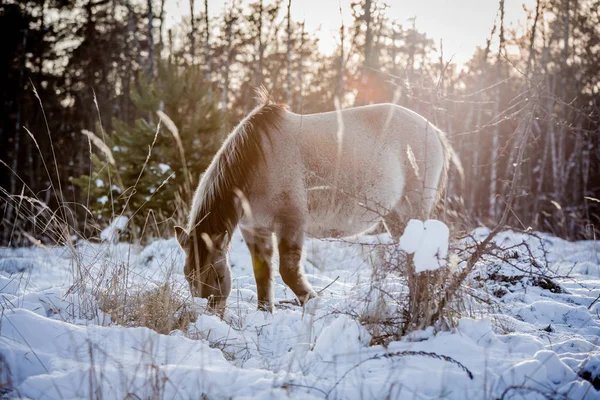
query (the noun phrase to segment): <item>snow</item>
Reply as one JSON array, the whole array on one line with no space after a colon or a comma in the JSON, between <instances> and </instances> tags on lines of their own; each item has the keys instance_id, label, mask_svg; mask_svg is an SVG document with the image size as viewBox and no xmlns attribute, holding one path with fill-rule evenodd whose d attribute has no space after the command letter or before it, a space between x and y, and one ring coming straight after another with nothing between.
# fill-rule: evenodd
<instances>
[{"instance_id":1,"label":"snow","mask_svg":"<svg viewBox=\"0 0 600 400\"><path fill-rule=\"evenodd\" d=\"M449 233L449 229L443 222L436 220L428 220L424 222L419 220L411 219L407 225L405 231L401 237L399 245L400 249L409 254L414 254L413 260L416 273L431 270L436 270L446 265L446 258L448 255Z\"/></svg>"},{"instance_id":2,"label":"snow","mask_svg":"<svg viewBox=\"0 0 600 400\"><path fill-rule=\"evenodd\" d=\"M170 170L170 166L166 164L162 163L160 163L157 165L161 173L163 173L163 174L169 171Z\"/></svg>"},{"instance_id":3,"label":"snow","mask_svg":"<svg viewBox=\"0 0 600 400\"><path fill-rule=\"evenodd\" d=\"M419 220L411 219L408 223L403 234L400 239L400 248L409 254L415 253L421 244L424 233L424 226L423 222Z\"/></svg>"},{"instance_id":4,"label":"snow","mask_svg":"<svg viewBox=\"0 0 600 400\"><path fill-rule=\"evenodd\" d=\"M188 291L183 272L184 257L175 240L156 240L144 247L115 242L112 234L125 228L127 219L114 219L103 243L79 242L73 248L61 247L0 249L0 379L11 382L0 393L30 399L157 397L180 399L196 398L273 399L377 399L381 398L454 399L536 399L599 399L600 393L592 384L600 385L599 306L600 284L598 256L594 242L568 242L549 235L502 232L494 241L506 249L509 257L490 257L480 262L469 278L470 290L489 304L465 297L465 313L456 316L456 327L439 331L429 328L384 346L370 345L373 335L363 321L395 313L398 305L389 297L407 293L403 278L392 272L374 286L372 261L386 258L375 249L391 243L388 235L362 237L355 240L306 240L305 268L310 282L321 295L302 308L286 302L295 298L276 272L274 282L276 310L273 314L256 311L256 291L250 257L239 232L234 233L230 255L234 286L223 319L205 312L206 300L196 299L198 318L184 331L161 335L147 328L118 326L99 310L90 290L111 280L103 274L126 265L128 293L169 282L184 296ZM416 221L410 224L399 246L417 256L420 251L437 264L447 250L447 230L441 224ZM454 251L486 236L488 230L481 228L473 232L473 238L452 246ZM434 353L452 358L473 373L473 379L457 364L413 352ZM89 285L81 287L77 266L84 266ZM536 280L542 272L555 286Z\"/></svg>"},{"instance_id":5,"label":"snow","mask_svg":"<svg viewBox=\"0 0 600 400\"><path fill-rule=\"evenodd\" d=\"M124 216L118 216L112 220L111 224L100 233L100 237L102 241L117 242L119 238L120 233L124 230L128 222L128 218Z\"/></svg>"}]
</instances>

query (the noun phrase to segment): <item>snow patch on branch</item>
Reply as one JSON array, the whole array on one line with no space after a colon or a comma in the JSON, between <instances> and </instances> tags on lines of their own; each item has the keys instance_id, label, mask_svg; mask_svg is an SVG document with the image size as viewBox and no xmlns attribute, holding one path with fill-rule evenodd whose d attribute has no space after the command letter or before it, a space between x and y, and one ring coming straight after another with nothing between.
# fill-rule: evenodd
<instances>
[{"instance_id":1,"label":"snow patch on branch","mask_svg":"<svg viewBox=\"0 0 600 400\"><path fill-rule=\"evenodd\" d=\"M436 220L428 220L424 222L416 219L411 219L400 239L400 249L409 254L414 254L413 260L415 267L416 273L428 270L436 270L446 265L446 259L448 254L449 232L447 225L440 221Z\"/></svg>"}]
</instances>

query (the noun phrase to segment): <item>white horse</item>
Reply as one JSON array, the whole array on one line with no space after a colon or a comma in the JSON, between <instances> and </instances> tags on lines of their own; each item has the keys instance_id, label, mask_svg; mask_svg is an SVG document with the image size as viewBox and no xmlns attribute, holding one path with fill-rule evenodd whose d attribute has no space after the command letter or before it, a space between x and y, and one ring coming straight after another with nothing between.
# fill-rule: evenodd
<instances>
[{"instance_id":1,"label":"white horse","mask_svg":"<svg viewBox=\"0 0 600 400\"><path fill-rule=\"evenodd\" d=\"M302 247L306 234L315 237L346 237L368 232L382 222L394 239L398 239L409 218L427 218L440 197L446 183L449 163L453 153L444 134L421 116L405 108L392 104L380 104L318 114L300 115L288 111L285 106L272 103L266 94L261 94L261 104L238 125L224 142L202 178L195 194L187 228L176 227L176 236L186 255L185 273L193 295L208 299L211 308L223 310L231 288L231 270L226 257L232 233L238 224L251 254L257 289L259 310L273 311L271 259L275 234L280 258L279 270L284 283L290 287L302 304L317 295L305 278L301 262Z\"/></svg>"}]
</instances>

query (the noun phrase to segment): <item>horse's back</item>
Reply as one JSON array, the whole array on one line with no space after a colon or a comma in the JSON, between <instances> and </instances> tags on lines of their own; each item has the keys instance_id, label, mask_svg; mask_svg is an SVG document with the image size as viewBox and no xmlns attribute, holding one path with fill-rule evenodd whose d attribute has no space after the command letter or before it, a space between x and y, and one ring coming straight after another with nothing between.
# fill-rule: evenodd
<instances>
[{"instance_id":1,"label":"horse's back","mask_svg":"<svg viewBox=\"0 0 600 400\"><path fill-rule=\"evenodd\" d=\"M432 169L427 166L432 154L442 158L443 150L439 143L436 131L423 117L407 109L391 104L381 104L319 114L303 115L285 113L281 122L278 134L271 136L271 149L265 177L256 187L257 217L263 216L263 223L268 224L274 210L287 215L295 215L307 221L305 229L313 236L350 236L368 230L399 202L408 185L415 181L415 166L425 174Z\"/></svg>"}]
</instances>

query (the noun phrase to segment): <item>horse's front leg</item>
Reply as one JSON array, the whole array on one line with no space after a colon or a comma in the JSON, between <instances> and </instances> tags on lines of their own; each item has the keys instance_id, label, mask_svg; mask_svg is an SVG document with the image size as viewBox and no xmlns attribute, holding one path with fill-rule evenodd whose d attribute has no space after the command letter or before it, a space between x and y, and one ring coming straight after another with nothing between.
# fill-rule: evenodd
<instances>
[{"instance_id":1,"label":"horse's front leg","mask_svg":"<svg viewBox=\"0 0 600 400\"><path fill-rule=\"evenodd\" d=\"M278 246L280 261L280 274L285 284L293 291L303 306L308 300L317 296L316 292L312 288L306 278L301 261L302 250L304 235L300 229L292 233L288 230L278 233Z\"/></svg>"},{"instance_id":2,"label":"horse's front leg","mask_svg":"<svg viewBox=\"0 0 600 400\"><path fill-rule=\"evenodd\" d=\"M258 309L264 311L273 312L273 307L272 274L271 268L271 264L273 252L273 245L272 238L273 232L265 229L247 229L241 228L242 235L249 249L252 258L253 270L257 287Z\"/></svg>"}]
</instances>

